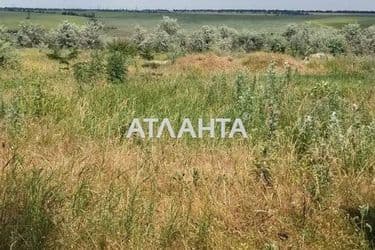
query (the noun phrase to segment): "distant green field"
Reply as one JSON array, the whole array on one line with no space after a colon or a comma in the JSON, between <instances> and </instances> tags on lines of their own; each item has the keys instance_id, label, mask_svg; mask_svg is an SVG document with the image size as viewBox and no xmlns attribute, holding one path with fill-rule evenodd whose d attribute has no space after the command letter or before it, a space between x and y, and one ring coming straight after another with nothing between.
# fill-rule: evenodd
<instances>
[{"instance_id":1,"label":"distant green field","mask_svg":"<svg viewBox=\"0 0 375 250\"><path fill-rule=\"evenodd\" d=\"M167 14L163 13L138 13L116 12L97 12L96 15L101 20L110 28L110 33L119 36L125 36L138 25L144 26L146 28L150 29L155 26L162 16L167 15L178 19L182 27L188 30L192 30L203 25L226 25L240 30L244 29L262 31L278 31L291 23L312 22L321 25L326 25L336 27L340 27L348 23L358 23L364 26L375 25L375 15L329 15L291 16L263 15L255 14L233 14L229 13L221 14L206 14L202 13L196 14L182 13L171 13ZM54 14L45 14L31 13L30 22L41 24L50 28L55 26L63 20L68 20L80 24L85 22L88 18L73 16L65 16L58 13ZM10 12L0 11L0 25L4 25L10 27L16 27L21 21L26 21L27 13L17 12Z\"/></svg>"},{"instance_id":2,"label":"distant green field","mask_svg":"<svg viewBox=\"0 0 375 250\"><path fill-rule=\"evenodd\" d=\"M369 16L352 16L334 15L330 16L324 15L298 16L286 16L266 15L244 14L169 14L167 15L178 19L183 28L190 30L202 25L213 25L215 26L224 24L231 27L239 29L249 29L260 30L277 31L282 27L284 27L291 23L298 23L310 21L315 23L338 27L350 23L358 23L364 26L369 26L375 24L375 15ZM137 13L111 13L105 12L97 14L104 22L113 27L117 27L122 31L127 31L136 25L140 25L147 28L155 26L155 23L161 19L164 14L159 13L155 14Z\"/></svg>"},{"instance_id":3,"label":"distant green field","mask_svg":"<svg viewBox=\"0 0 375 250\"><path fill-rule=\"evenodd\" d=\"M20 22L29 21L35 23L40 24L48 28L52 28L56 26L64 20L68 20L75 23L79 24L83 24L88 18L73 16L64 16L60 14L53 14L31 13L30 16L30 20L27 19L28 15L26 12L16 12L0 11L0 25L3 25L7 27L13 28L17 26Z\"/></svg>"}]
</instances>

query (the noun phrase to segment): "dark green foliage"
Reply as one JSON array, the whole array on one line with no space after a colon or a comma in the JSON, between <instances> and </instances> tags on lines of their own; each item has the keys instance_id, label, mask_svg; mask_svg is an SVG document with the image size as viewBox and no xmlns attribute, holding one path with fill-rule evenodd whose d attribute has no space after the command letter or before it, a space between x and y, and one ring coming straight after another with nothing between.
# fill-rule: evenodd
<instances>
[{"instance_id":1,"label":"dark green foliage","mask_svg":"<svg viewBox=\"0 0 375 250\"><path fill-rule=\"evenodd\" d=\"M107 45L108 56L107 57L107 64L106 68L108 80L112 83L124 83L127 75L128 70L127 67L127 63L137 54L137 50L135 45L129 41L123 40L115 40Z\"/></svg>"},{"instance_id":2,"label":"dark green foliage","mask_svg":"<svg viewBox=\"0 0 375 250\"><path fill-rule=\"evenodd\" d=\"M74 76L76 80L79 84L89 84L91 85L101 79L102 76L105 70L105 53L102 51L94 51L91 53L91 57L89 61L81 62L76 63L73 67L74 72Z\"/></svg>"},{"instance_id":3,"label":"dark green foliage","mask_svg":"<svg viewBox=\"0 0 375 250\"><path fill-rule=\"evenodd\" d=\"M107 74L108 80L112 83L116 84L120 83L124 83L126 76L127 72L126 63L126 57L118 51L110 51L108 55L107 62Z\"/></svg>"},{"instance_id":4,"label":"dark green foliage","mask_svg":"<svg viewBox=\"0 0 375 250\"><path fill-rule=\"evenodd\" d=\"M126 57L134 57L137 53L137 49L135 44L131 42L126 40L121 40L117 39L107 44L107 50L110 52L118 52Z\"/></svg>"},{"instance_id":5,"label":"dark green foliage","mask_svg":"<svg viewBox=\"0 0 375 250\"><path fill-rule=\"evenodd\" d=\"M274 52L282 53L286 52L288 44L286 39L282 36L278 35L270 35L266 40L266 46L269 51Z\"/></svg>"},{"instance_id":6,"label":"dark green foliage","mask_svg":"<svg viewBox=\"0 0 375 250\"><path fill-rule=\"evenodd\" d=\"M250 32L246 32L239 35L237 42L236 40L237 46L235 46L242 49L246 52L249 52L258 51L262 49L265 43L265 40L263 35L258 34Z\"/></svg>"},{"instance_id":7,"label":"dark green foliage","mask_svg":"<svg viewBox=\"0 0 375 250\"><path fill-rule=\"evenodd\" d=\"M328 38L326 42L327 44L328 52L334 55L344 54L347 50L347 46L348 47L345 39L342 35L338 34L335 34L329 37Z\"/></svg>"}]
</instances>

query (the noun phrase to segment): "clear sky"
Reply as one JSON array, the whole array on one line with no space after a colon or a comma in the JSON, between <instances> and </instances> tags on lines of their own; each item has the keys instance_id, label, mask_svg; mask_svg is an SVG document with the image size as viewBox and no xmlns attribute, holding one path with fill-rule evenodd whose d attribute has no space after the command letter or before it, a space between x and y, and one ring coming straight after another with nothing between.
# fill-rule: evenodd
<instances>
[{"instance_id":1,"label":"clear sky","mask_svg":"<svg viewBox=\"0 0 375 250\"><path fill-rule=\"evenodd\" d=\"M116 8L139 9L153 9L157 8L164 9L222 9L228 8L233 9L294 9L317 10L370 10L375 11L375 0L233 0L231 1L225 0L142 0L59 0L0 0L0 7L27 7L62 8Z\"/></svg>"}]
</instances>

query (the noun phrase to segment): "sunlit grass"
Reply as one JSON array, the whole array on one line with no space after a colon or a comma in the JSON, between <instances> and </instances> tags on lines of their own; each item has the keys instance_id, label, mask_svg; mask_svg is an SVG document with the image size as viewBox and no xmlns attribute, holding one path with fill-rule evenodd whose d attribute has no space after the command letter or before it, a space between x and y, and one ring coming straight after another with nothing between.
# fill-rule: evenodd
<instances>
[{"instance_id":1,"label":"sunlit grass","mask_svg":"<svg viewBox=\"0 0 375 250\"><path fill-rule=\"evenodd\" d=\"M125 83L113 85L100 80L80 90L71 70L66 69L36 50L23 50L21 54L22 61L19 69L0 71L0 195L0 248L33 249L43 248L174 249L194 248L201 249L250 249L270 247L312 249L370 249L363 222L359 228L346 216L346 207L357 209L361 205L375 205L374 161L375 139L375 99L373 83L374 58L343 57L319 61L303 66L307 71L290 70L280 62L269 68L268 62L253 60L261 54L233 56L234 69L229 71L214 70L215 64L197 71L193 68L183 69L177 63L152 70L139 68L130 72ZM212 139L196 140L186 138L179 140L165 138L158 140L125 139L123 135L132 119L138 117L168 118L178 124L184 118L243 117L250 136L249 141L239 138L231 140ZM197 62L190 56L178 59L195 65L215 56L202 54ZM265 58L278 58L282 56L263 54ZM222 57L212 60L222 66Z\"/></svg>"}]
</instances>

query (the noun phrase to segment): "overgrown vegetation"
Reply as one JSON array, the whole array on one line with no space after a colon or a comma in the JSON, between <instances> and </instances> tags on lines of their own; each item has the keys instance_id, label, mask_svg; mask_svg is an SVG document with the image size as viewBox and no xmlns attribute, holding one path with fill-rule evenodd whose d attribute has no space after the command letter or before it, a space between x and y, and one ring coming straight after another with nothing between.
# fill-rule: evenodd
<instances>
[{"instance_id":1,"label":"overgrown vegetation","mask_svg":"<svg viewBox=\"0 0 375 250\"><path fill-rule=\"evenodd\" d=\"M251 31L240 31L224 26L219 27L207 26L203 26L199 29L189 34L180 28L176 19L165 17L154 31L147 34L145 30L141 27L137 28L132 40L138 47L142 51L165 52L178 50L194 52L215 51L241 51L250 52L264 50L269 50L273 52L289 53L295 56L306 56L317 53L326 53L336 55L351 53L358 55L373 53L374 35L374 27L372 26L366 29L361 28L358 24L350 24L339 30L327 27L322 27L311 24L290 25L285 31L278 34L258 33Z\"/></svg>"},{"instance_id":2,"label":"overgrown vegetation","mask_svg":"<svg viewBox=\"0 0 375 250\"><path fill-rule=\"evenodd\" d=\"M177 20L166 16L154 29L148 31L141 27L137 27L129 39L138 49L139 53L147 59L153 58L152 54L171 52L178 53L187 52L202 52L207 51L232 52L241 51L250 52L263 50L268 51L286 53L296 56L306 56L317 53L326 53L337 55L351 53L358 55L374 54L375 27L371 26L365 29L357 24L348 24L340 30L308 23L302 24L292 24L285 30L278 33L261 33L249 30L240 31L224 26L215 27L206 25L193 32L187 32L180 27ZM1 34L8 36L8 41L15 41L16 45L23 47L39 47L46 44L57 55L61 49L76 49L83 48L95 49L103 47L103 41L101 37L103 33L103 24L94 19L82 27L77 26L66 21L56 29L49 32L40 26L29 23L22 23L14 34L3 29Z\"/></svg>"},{"instance_id":3,"label":"overgrown vegetation","mask_svg":"<svg viewBox=\"0 0 375 250\"><path fill-rule=\"evenodd\" d=\"M375 144L375 107L374 82L375 64L373 52L374 27L363 29L355 25L346 26L343 30L328 30L307 25L290 27L279 34L259 34L248 31L242 32L225 26L217 27L205 26L191 34L185 33L174 19L166 18L150 33L140 27L130 40L113 40L104 45L97 40L100 28L94 23L83 28L65 22L51 33L41 36L28 31L39 27L24 27L17 33L23 42L5 36L0 41L0 209L0 248L33 249L80 248L165 249L229 249L285 248L318 249L371 249L373 241L375 194L374 180ZM215 117L242 118L250 138L225 140L205 138L201 140L164 138L157 140L126 139L124 135L132 118L168 118L177 124L187 116L193 121ZM146 60L190 52L203 52L195 57L185 56L184 60L150 69L139 67ZM73 66L62 70L59 62L45 56L47 49L54 50L61 59L67 53ZM49 46L45 50L25 49L19 51L18 68L7 67L16 58L11 52L18 46L35 47ZM271 52L289 53L301 58L319 52L335 55L328 60L317 57L309 61ZM264 66L251 55L263 49L272 60ZM204 52L247 52L221 60ZM190 58L197 58L199 69L187 68L196 62ZM265 67L265 71L248 70ZM0 33L10 35L4 28ZM237 65L229 70L231 63Z\"/></svg>"}]
</instances>

